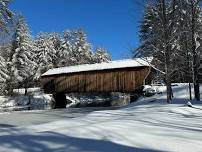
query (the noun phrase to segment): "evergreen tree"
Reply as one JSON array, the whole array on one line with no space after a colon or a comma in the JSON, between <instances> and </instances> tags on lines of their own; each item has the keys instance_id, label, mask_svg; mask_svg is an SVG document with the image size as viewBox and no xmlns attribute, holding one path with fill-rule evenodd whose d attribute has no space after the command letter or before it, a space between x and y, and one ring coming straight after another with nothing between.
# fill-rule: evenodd
<instances>
[{"instance_id":1,"label":"evergreen tree","mask_svg":"<svg viewBox=\"0 0 202 152\"><path fill-rule=\"evenodd\" d=\"M52 43L54 47L55 52L55 56L52 61L53 67L56 68L60 66L61 58L62 58L66 55L63 54L63 50L61 49L62 47L62 41L61 36L57 33L49 33L49 39Z\"/></svg>"},{"instance_id":2,"label":"evergreen tree","mask_svg":"<svg viewBox=\"0 0 202 152\"><path fill-rule=\"evenodd\" d=\"M8 32L8 24L12 19L13 13L9 10L8 5L10 4L11 0L0 0L0 32Z\"/></svg>"},{"instance_id":3,"label":"evergreen tree","mask_svg":"<svg viewBox=\"0 0 202 152\"><path fill-rule=\"evenodd\" d=\"M87 41L87 37L83 30L79 29L75 29L77 30L69 30L65 31L63 41L62 39L61 51L61 55L64 56L60 58L62 58L62 66L66 66L73 65L81 64L92 63L93 62L91 46L89 42Z\"/></svg>"},{"instance_id":4,"label":"evergreen tree","mask_svg":"<svg viewBox=\"0 0 202 152\"><path fill-rule=\"evenodd\" d=\"M54 43L51 38L53 38L47 33L41 33L36 37L35 41L34 46L35 44L35 49L34 54L35 52L34 59L37 64L37 72L35 76L35 79L38 79L42 73L43 73L49 69L54 67L54 60L56 57L56 52L55 48Z\"/></svg>"},{"instance_id":5,"label":"evergreen tree","mask_svg":"<svg viewBox=\"0 0 202 152\"><path fill-rule=\"evenodd\" d=\"M96 47L95 53L93 57L94 64L95 63L108 62L112 60L110 55L106 50L106 49L99 47L97 49Z\"/></svg>"},{"instance_id":6,"label":"evergreen tree","mask_svg":"<svg viewBox=\"0 0 202 152\"><path fill-rule=\"evenodd\" d=\"M9 72L10 79L8 80L7 81L8 88L11 87L25 87L25 88L29 87L30 83L30 80L33 75L33 69L35 66L33 65L35 65L33 61L33 54L32 49L33 51L33 45L30 33L27 25L23 17L22 16L18 16L15 24L15 28L13 38L12 45L7 61L7 68ZM13 88L10 88L8 92L11 94ZM12 83L12 85L9 84Z\"/></svg>"},{"instance_id":7,"label":"evergreen tree","mask_svg":"<svg viewBox=\"0 0 202 152\"><path fill-rule=\"evenodd\" d=\"M6 89L6 81L10 78L8 72L7 65L5 60L1 55L0 57L0 95L4 95L6 92L5 93Z\"/></svg>"},{"instance_id":8,"label":"evergreen tree","mask_svg":"<svg viewBox=\"0 0 202 152\"><path fill-rule=\"evenodd\" d=\"M0 46L0 83L1 85L5 83L9 76L8 74L7 65L6 61L8 53L11 47L10 44L6 44L8 45L4 45Z\"/></svg>"},{"instance_id":9,"label":"evergreen tree","mask_svg":"<svg viewBox=\"0 0 202 152\"><path fill-rule=\"evenodd\" d=\"M59 56L60 57L59 66L63 66L61 67L65 66L74 65L76 61L72 55L72 52L73 48L72 44L74 40L73 34L71 33L74 33L70 30L66 30L64 33L63 38L61 40L61 45L59 51L60 51Z\"/></svg>"},{"instance_id":10,"label":"evergreen tree","mask_svg":"<svg viewBox=\"0 0 202 152\"><path fill-rule=\"evenodd\" d=\"M76 64L81 64L92 63L92 53L91 46L89 42L87 42L87 37L84 31L80 29L73 31L74 32L75 40L74 44L73 45L72 55L76 60Z\"/></svg>"}]
</instances>

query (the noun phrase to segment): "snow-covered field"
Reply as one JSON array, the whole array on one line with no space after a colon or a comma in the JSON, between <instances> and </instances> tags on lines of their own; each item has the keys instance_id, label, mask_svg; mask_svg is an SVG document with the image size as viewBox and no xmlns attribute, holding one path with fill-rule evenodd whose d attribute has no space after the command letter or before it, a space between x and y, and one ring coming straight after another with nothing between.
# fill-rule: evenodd
<instances>
[{"instance_id":1,"label":"snow-covered field","mask_svg":"<svg viewBox=\"0 0 202 152\"><path fill-rule=\"evenodd\" d=\"M48 152L52 151L57 152L78 152L82 151L89 152L148 152L165 151L188 152L202 152L202 104L195 102L193 108L187 106L188 92L186 85L174 86L174 92L175 100L170 104L165 104L165 93L148 98L142 98L137 102L127 106L119 108L94 108L72 109L34 111L20 112L4 113L0 114L0 151L7 152L13 151L18 152L39 152L43 151Z\"/></svg>"}]
</instances>

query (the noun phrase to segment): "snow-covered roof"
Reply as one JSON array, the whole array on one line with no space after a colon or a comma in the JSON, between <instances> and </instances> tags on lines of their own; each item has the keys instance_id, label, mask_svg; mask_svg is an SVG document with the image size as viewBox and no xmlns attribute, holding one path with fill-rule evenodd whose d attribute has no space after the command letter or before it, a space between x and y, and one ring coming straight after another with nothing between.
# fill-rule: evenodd
<instances>
[{"instance_id":1,"label":"snow-covered roof","mask_svg":"<svg viewBox=\"0 0 202 152\"><path fill-rule=\"evenodd\" d=\"M96 71L101 70L114 69L127 68L134 67L151 66L151 64L150 64L153 58L152 57L148 57L146 58L137 58L133 59L121 60L107 62L92 64L87 64L72 66L57 68L51 69L41 75L43 76L47 76L51 75L64 74L80 72L89 71Z\"/></svg>"}]
</instances>

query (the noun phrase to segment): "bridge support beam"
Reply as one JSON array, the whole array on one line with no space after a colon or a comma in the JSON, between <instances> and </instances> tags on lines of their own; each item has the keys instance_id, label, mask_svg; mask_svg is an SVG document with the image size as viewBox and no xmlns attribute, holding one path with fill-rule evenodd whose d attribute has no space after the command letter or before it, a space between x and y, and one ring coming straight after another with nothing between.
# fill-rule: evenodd
<instances>
[{"instance_id":1,"label":"bridge support beam","mask_svg":"<svg viewBox=\"0 0 202 152\"><path fill-rule=\"evenodd\" d=\"M65 94L61 93L55 93L57 94L53 94L53 97L55 101L55 104L54 109L61 108L66 108L67 103L66 96Z\"/></svg>"}]
</instances>

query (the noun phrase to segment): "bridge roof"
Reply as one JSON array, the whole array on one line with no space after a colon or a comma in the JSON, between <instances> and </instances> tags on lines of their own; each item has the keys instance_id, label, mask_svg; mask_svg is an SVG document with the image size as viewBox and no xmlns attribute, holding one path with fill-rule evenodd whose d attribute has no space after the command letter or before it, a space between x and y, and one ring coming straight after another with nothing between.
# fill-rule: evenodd
<instances>
[{"instance_id":1,"label":"bridge roof","mask_svg":"<svg viewBox=\"0 0 202 152\"><path fill-rule=\"evenodd\" d=\"M63 74L74 73L80 72L93 71L105 70L116 69L128 68L137 67L151 66L151 64L150 64L153 58L151 57L147 57L149 58L137 58L133 59L121 60L107 62L92 64L85 64L81 65L71 66L64 67L51 69L41 75L43 76L47 76Z\"/></svg>"}]
</instances>

